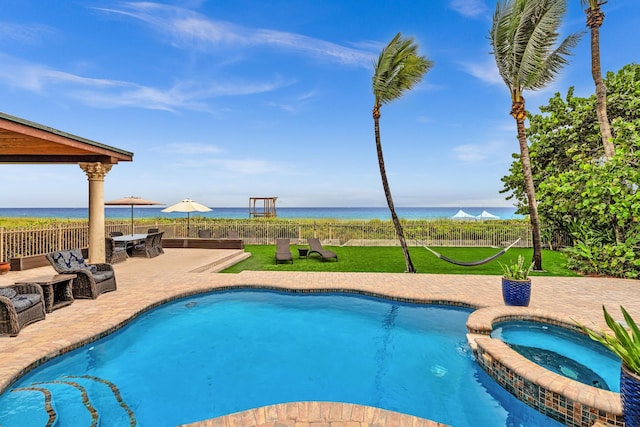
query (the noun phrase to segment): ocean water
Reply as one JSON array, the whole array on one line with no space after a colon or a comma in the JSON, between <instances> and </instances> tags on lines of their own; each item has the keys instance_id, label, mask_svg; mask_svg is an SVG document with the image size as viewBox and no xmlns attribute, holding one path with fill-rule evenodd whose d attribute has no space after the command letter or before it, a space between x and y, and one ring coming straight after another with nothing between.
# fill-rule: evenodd
<instances>
[{"instance_id":1,"label":"ocean water","mask_svg":"<svg viewBox=\"0 0 640 427\"><path fill-rule=\"evenodd\" d=\"M277 217L292 219L297 218L351 220L391 220L388 207L286 207L277 209ZM515 215L515 207L399 207L395 209L400 219L439 219L450 218L461 209L470 215L477 216L486 211L503 219L524 219L522 215ZM88 219L88 208L0 208L0 218L48 218L71 219ZM211 207L213 211L205 212L191 212L190 217L222 218L229 219L249 219L248 207ZM133 206L133 214L135 218L183 218L188 214L178 212L166 213L160 212L165 207L151 207ZM132 213L131 207L110 207L105 207L105 217L109 219L130 218Z\"/></svg>"}]
</instances>

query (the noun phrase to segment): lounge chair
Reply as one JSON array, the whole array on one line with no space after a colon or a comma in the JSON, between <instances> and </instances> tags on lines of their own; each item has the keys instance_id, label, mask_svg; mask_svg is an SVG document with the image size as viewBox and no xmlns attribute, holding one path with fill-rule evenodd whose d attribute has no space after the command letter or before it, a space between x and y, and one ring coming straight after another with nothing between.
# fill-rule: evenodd
<instances>
[{"instance_id":1,"label":"lounge chair","mask_svg":"<svg viewBox=\"0 0 640 427\"><path fill-rule=\"evenodd\" d=\"M212 236L212 234L211 230L198 230L198 238L209 238L209 240Z\"/></svg>"},{"instance_id":2,"label":"lounge chair","mask_svg":"<svg viewBox=\"0 0 640 427\"><path fill-rule=\"evenodd\" d=\"M239 240L240 239L239 234L240 233L236 230L229 230L228 232L227 239L235 240Z\"/></svg>"},{"instance_id":3,"label":"lounge chair","mask_svg":"<svg viewBox=\"0 0 640 427\"><path fill-rule=\"evenodd\" d=\"M308 253L308 256L314 253L316 253L322 257L322 261L333 258L337 261L338 259L337 254L330 250L324 249L319 239L317 238L307 238L310 249Z\"/></svg>"},{"instance_id":4,"label":"lounge chair","mask_svg":"<svg viewBox=\"0 0 640 427\"><path fill-rule=\"evenodd\" d=\"M150 228L147 230L147 234L151 234L159 232L159 229L157 228Z\"/></svg>"},{"instance_id":5,"label":"lounge chair","mask_svg":"<svg viewBox=\"0 0 640 427\"><path fill-rule=\"evenodd\" d=\"M290 243L289 239L281 238L283 239L276 239L276 251L275 258L276 264L283 262L289 261L293 264L293 258L292 254L290 250Z\"/></svg>"},{"instance_id":6,"label":"lounge chair","mask_svg":"<svg viewBox=\"0 0 640 427\"><path fill-rule=\"evenodd\" d=\"M114 269L112 265L107 263L87 264L80 249L70 249L72 250L58 251L44 255L56 271L61 274L75 274L78 276L73 281L73 294L74 298L87 298L94 299L104 292L113 291L117 289Z\"/></svg>"},{"instance_id":7,"label":"lounge chair","mask_svg":"<svg viewBox=\"0 0 640 427\"><path fill-rule=\"evenodd\" d=\"M11 286L0 288L0 335L4 335L17 336L21 329L28 324L37 321L45 319L45 309L43 292L41 287L36 284L16 284Z\"/></svg>"}]
</instances>

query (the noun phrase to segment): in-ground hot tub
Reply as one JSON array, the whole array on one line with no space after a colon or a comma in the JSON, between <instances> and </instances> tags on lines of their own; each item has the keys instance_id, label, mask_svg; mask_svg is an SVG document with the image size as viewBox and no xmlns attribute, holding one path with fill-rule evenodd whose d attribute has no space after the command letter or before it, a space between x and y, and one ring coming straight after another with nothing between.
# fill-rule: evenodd
<instances>
[{"instance_id":1,"label":"in-ground hot tub","mask_svg":"<svg viewBox=\"0 0 640 427\"><path fill-rule=\"evenodd\" d=\"M590 427L597 421L606 424L622 426L623 422L620 394L616 391L619 387L620 360L608 354L605 348L598 349L599 344L591 341L580 329L571 317L530 307L493 306L476 310L467 318L468 341L478 364L507 391L528 405L570 427ZM527 331L527 336L521 342L511 339L511 345L502 340L507 333L505 326L511 323L515 325L532 322L534 331ZM554 337L556 331L566 338L558 338L562 343L567 337L578 342L573 344L581 351L566 351L563 346L571 347L565 342L560 346L537 342L533 339ZM601 359L597 363L582 354L586 348L586 353L594 353ZM542 336L530 337L528 332Z\"/></svg>"},{"instance_id":2,"label":"in-ground hot tub","mask_svg":"<svg viewBox=\"0 0 640 427\"><path fill-rule=\"evenodd\" d=\"M581 334L553 325L531 321L508 321L495 324L491 337L502 340L521 355L551 371L581 383L605 390L619 392L620 368L621 361L615 354L600 344Z\"/></svg>"}]
</instances>

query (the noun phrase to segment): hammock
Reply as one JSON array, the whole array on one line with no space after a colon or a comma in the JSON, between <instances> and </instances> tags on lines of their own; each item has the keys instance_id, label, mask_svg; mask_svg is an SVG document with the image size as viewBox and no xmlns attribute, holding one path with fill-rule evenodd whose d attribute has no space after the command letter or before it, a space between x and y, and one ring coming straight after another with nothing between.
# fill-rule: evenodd
<instances>
[{"instance_id":1,"label":"hammock","mask_svg":"<svg viewBox=\"0 0 640 427\"><path fill-rule=\"evenodd\" d=\"M499 252L487 258L478 261L466 262L454 260L443 255L433 250L425 245L424 248L430 251L436 256L441 259L445 261L456 265L468 267L481 265L489 262L497 258L507 252L513 246L520 241L520 237L517 240L507 247L503 249Z\"/></svg>"}]
</instances>

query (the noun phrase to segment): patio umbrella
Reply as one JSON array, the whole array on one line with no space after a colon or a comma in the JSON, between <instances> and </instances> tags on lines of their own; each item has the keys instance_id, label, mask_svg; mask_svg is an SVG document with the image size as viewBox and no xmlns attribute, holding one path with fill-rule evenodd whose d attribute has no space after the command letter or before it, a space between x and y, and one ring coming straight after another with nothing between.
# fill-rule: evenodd
<instances>
[{"instance_id":1,"label":"patio umbrella","mask_svg":"<svg viewBox=\"0 0 640 427\"><path fill-rule=\"evenodd\" d=\"M190 199L185 199L177 203L162 210L162 212L186 212L188 221L187 224L187 237L189 236L190 220L190 213L195 211L200 212L207 212L213 210L208 207L201 204Z\"/></svg>"},{"instance_id":2,"label":"patio umbrella","mask_svg":"<svg viewBox=\"0 0 640 427\"><path fill-rule=\"evenodd\" d=\"M131 196L104 202L105 205L131 205L131 234L134 234L134 230L133 207L136 206L162 205L163 203L145 199L135 196Z\"/></svg>"}]
</instances>

